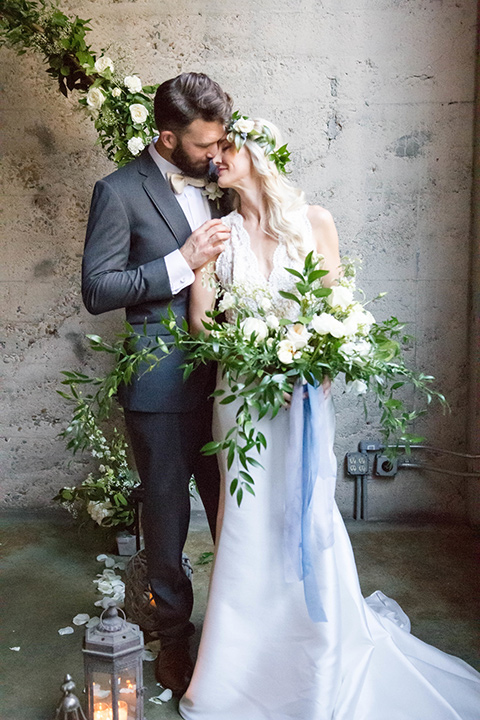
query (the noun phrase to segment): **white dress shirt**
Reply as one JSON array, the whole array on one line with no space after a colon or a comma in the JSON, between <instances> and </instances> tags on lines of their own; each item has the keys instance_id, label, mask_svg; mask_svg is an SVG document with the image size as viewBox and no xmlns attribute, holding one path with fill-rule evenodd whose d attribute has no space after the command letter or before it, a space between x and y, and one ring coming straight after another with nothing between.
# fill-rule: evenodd
<instances>
[{"instance_id":1,"label":"white dress shirt","mask_svg":"<svg viewBox=\"0 0 480 720\"><path fill-rule=\"evenodd\" d=\"M211 217L210 207L207 199L202 193L202 189L187 185L182 193L175 196L182 209L193 232ZM173 296L194 282L195 276L179 249L166 255L164 259ZM168 172L175 173L182 173L178 168L160 155L155 148L155 140L148 147L150 155L165 178Z\"/></svg>"}]
</instances>

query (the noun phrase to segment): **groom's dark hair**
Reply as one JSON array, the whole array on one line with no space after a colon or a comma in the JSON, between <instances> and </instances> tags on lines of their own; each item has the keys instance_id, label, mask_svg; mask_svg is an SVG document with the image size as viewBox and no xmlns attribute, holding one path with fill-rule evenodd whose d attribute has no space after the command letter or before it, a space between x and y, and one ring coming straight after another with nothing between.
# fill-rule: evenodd
<instances>
[{"instance_id":1,"label":"groom's dark hair","mask_svg":"<svg viewBox=\"0 0 480 720\"><path fill-rule=\"evenodd\" d=\"M214 122L219 122L227 126L232 113L232 99L218 84L203 73L190 72L182 74L161 84L157 90L154 101L154 109L156 125L159 131L169 130L182 134L191 123L197 119Z\"/></svg>"}]
</instances>

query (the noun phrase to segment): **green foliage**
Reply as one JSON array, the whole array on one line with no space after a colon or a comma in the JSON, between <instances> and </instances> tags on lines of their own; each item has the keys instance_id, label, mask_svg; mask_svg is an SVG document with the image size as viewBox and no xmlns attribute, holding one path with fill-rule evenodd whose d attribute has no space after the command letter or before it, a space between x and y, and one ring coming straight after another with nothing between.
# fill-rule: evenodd
<instances>
[{"instance_id":1,"label":"green foliage","mask_svg":"<svg viewBox=\"0 0 480 720\"><path fill-rule=\"evenodd\" d=\"M247 140L253 140L263 149L268 159L274 163L280 173L287 174L285 167L290 160L291 153L288 150L286 144L276 149L275 144L275 139L270 129L264 125L260 127L254 125L248 116L242 115L239 111L235 111L232 116L229 124L227 128L228 136L228 140L234 143L238 152Z\"/></svg>"},{"instance_id":2,"label":"green foliage","mask_svg":"<svg viewBox=\"0 0 480 720\"><path fill-rule=\"evenodd\" d=\"M154 346L129 354L135 343L133 328L126 322L126 332L119 335L115 343L106 343L98 336L89 334L90 349L95 352L106 352L111 356L114 364L111 371L103 378L89 376L77 371L63 371L62 385L68 389L56 391L74 406L71 423L60 435L65 439L67 447L74 454L79 451L88 451L100 462L96 476L89 474L79 487L63 487L54 499L76 514L82 509L96 522L104 526L128 527L134 522L134 508L130 500L131 491L139 484L138 476L129 467L127 457L127 444L124 436L115 429L108 441L100 427L111 415L113 402L121 383L130 383L134 373L147 372L160 360L153 353L159 351L161 358L168 351L164 342L160 340ZM82 388L89 391L82 394Z\"/></svg>"},{"instance_id":3,"label":"green foliage","mask_svg":"<svg viewBox=\"0 0 480 720\"><path fill-rule=\"evenodd\" d=\"M130 161L150 142L155 133L152 97L156 90L157 85L141 86L140 80L130 88L125 82L125 75L115 72L115 63L102 52L98 54L93 51L85 38L90 30L89 21L76 17L72 19L63 13L53 4L44 0L4 0L0 12L0 43L12 48L20 55L31 49L43 55L47 68L47 73L57 80L60 91L66 96L72 91L80 92L79 104L87 110L99 135L98 140L110 160L121 166ZM130 106L140 104L146 109L147 115L139 121L132 117Z\"/></svg>"},{"instance_id":4,"label":"green foliage","mask_svg":"<svg viewBox=\"0 0 480 720\"><path fill-rule=\"evenodd\" d=\"M179 324L171 308L163 323L170 332L175 345L185 353L184 373L185 379L198 366L214 361L219 363L227 388L213 392L220 404L236 403L236 422L223 439L207 443L202 451L209 456L224 451L228 468L237 468L229 490L240 506L245 493L256 494L251 469L262 467L258 457L267 444L265 436L257 429L256 420L266 416L275 417L285 405L285 393L291 394L295 383L320 384L327 375L332 379L343 373L348 386L373 393L379 406L381 431L385 445L397 443L408 446L420 439L408 429L435 398L446 407L445 397L432 387L433 377L407 368L401 350L410 339L403 331L404 326L395 316L378 324L362 304L353 299L355 270L352 263L346 260L340 287L333 290L321 284L327 273L321 266L321 260L312 253L306 257L303 271L286 269L297 280L292 291L280 293L284 298L299 305L299 317L295 323L283 316L272 323L271 303L264 289L256 294L250 289L234 286L220 293L219 308L207 313L204 332L192 337L185 321ZM150 372L169 350L159 336L148 349L137 349L132 341L133 329L129 325L114 345L105 343L97 336L90 336L92 350L111 353L116 364L105 378L87 378L77 373L65 373L64 383L71 386L87 381L98 387L95 395L87 396L102 418L109 414L112 398L121 382L129 382L134 373ZM401 393L407 385L415 389L417 408L407 408ZM335 335L318 324L326 318L334 322L333 333L343 327L344 331ZM224 322L223 312L228 309L236 314L234 322ZM247 325L253 320L260 323L260 328ZM77 435L74 443L82 442Z\"/></svg>"}]
</instances>

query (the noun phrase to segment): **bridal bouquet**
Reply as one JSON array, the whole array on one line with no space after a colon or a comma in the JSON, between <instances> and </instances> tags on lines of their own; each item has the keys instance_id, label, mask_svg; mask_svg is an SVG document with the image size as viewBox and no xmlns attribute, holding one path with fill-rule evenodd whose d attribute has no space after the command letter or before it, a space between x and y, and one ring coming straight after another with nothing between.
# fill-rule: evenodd
<instances>
[{"instance_id":1,"label":"bridal bouquet","mask_svg":"<svg viewBox=\"0 0 480 720\"><path fill-rule=\"evenodd\" d=\"M402 356L402 346L409 338L402 333L403 325L394 317L378 324L366 305L355 298L355 266L346 260L343 265L343 275L337 286L330 288L323 287L322 280L328 273L322 266L322 258L311 253L305 259L303 271L286 268L297 280L294 292L280 292L282 298L299 306L296 321L274 314L271 295L263 289L246 293L244 288L233 286L226 292L217 287L217 309L207 313L205 332L195 337L190 336L186 321L179 327L172 311L164 322L173 336L176 345L186 352L185 378L200 364L214 361L219 363L228 388L215 390L221 404L237 402L236 423L221 441L207 443L203 450L207 455L226 450L229 469L237 456L241 468L229 487L241 504L244 491L255 494L249 468L261 464L250 453L254 448L258 453L267 446L265 436L255 427L255 418L274 417L285 403L285 393L291 393L296 383L320 384L327 375L332 379L343 373L348 389L360 394L373 392L381 411L381 427L385 444L394 439L407 445L421 439L407 432L408 425L425 410L408 409L396 392L406 384L411 384L424 395L427 405L434 397L446 405L445 397L431 387L434 377L408 369ZM230 323L225 321L224 312L229 314ZM215 282L210 275L208 282Z\"/></svg>"}]
</instances>

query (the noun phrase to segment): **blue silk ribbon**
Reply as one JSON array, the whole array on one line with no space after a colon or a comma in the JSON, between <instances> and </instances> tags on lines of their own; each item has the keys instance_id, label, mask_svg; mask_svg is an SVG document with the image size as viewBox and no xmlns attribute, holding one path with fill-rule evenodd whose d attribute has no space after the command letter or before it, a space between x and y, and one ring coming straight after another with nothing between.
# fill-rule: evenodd
<instances>
[{"instance_id":1,"label":"blue silk ribbon","mask_svg":"<svg viewBox=\"0 0 480 720\"><path fill-rule=\"evenodd\" d=\"M330 403L324 396L323 387L297 383L294 388L290 411L290 427L288 451L286 465L286 494L284 544L285 577L287 582L303 581L306 604L310 618L315 622L326 622L327 618L322 598L322 584L319 580L323 552L334 544L333 511L336 476L336 461L333 451L334 420Z\"/></svg>"}]
</instances>

